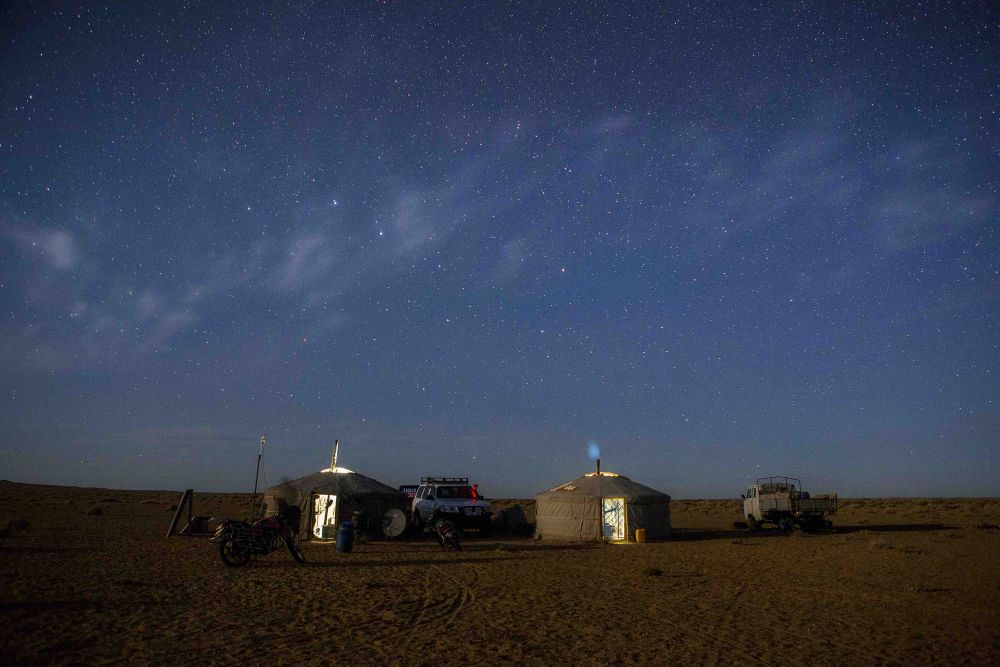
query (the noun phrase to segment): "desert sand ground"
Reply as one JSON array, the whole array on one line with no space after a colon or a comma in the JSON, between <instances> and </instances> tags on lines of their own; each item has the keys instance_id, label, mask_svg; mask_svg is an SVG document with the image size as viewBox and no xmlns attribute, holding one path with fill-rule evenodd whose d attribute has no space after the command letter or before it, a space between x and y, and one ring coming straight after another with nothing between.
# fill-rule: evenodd
<instances>
[{"instance_id":1,"label":"desert sand ground","mask_svg":"<svg viewBox=\"0 0 1000 667\"><path fill-rule=\"evenodd\" d=\"M20 518L0 540L0 664L402 664L413 665L576 664L736 664L741 665L1000 664L1000 499L887 499L842 501L834 532L814 534L737 530L738 501L673 501L674 539L645 545L556 544L501 536L481 540L470 535L461 552L446 551L430 540L359 543L352 554L337 554L332 544L304 544L309 565L297 565L284 550L239 569L226 569L206 537L164 537L180 494L35 486L0 482L0 527ZM195 513L218 517L248 515L248 495L195 494Z\"/></svg>"}]
</instances>

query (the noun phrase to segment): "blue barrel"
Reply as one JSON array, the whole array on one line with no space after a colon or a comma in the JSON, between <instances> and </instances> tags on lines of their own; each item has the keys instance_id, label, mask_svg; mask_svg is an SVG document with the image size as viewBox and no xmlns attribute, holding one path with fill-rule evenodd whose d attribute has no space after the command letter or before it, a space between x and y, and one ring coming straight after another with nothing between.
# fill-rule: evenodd
<instances>
[{"instance_id":1,"label":"blue barrel","mask_svg":"<svg viewBox=\"0 0 1000 667\"><path fill-rule=\"evenodd\" d=\"M352 521L345 521L340 524L336 533L336 551L339 553L350 553L353 548L355 533L354 526Z\"/></svg>"}]
</instances>

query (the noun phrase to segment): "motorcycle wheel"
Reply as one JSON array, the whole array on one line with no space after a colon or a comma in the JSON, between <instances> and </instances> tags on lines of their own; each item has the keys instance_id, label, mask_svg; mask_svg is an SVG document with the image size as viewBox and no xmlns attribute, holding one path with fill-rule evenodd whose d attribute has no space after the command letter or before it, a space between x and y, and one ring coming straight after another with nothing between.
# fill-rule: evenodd
<instances>
[{"instance_id":1,"label":"motorcycle wheel","mask_svg":"<svg viewBox=\"0 0 1000 667\"><path fill-rule=\"evenodd\" d=\"M301 564L306 563L306 559L302 550L297 541L289 539L286 543L288 549L295 561Z\"/></svg>"},{"instance_id":2,"label":"motorcycle wheel","mask_svg":"<svg viewBox=\"0 0 1000 667\"><path fill-rule=\"evenodd\" d=\"M240 567L246 565L250 560L251 556L251 552L236 547L231 540L223 540L220 544L220 556L225 565L229 567Z\"/></svg>"},{"instance_id":3,"label":"motorcycle wheel","mask_svg":"<svg viewBox=\"0 0 1000 667\"><path fill-rule=\"evenodd\" d=\"M459 528L449 522L449 526L441 540L442 546L449 546L457 551L461 551L460 539L461 541L461 533Z\"/></svg>"}]
</instances>

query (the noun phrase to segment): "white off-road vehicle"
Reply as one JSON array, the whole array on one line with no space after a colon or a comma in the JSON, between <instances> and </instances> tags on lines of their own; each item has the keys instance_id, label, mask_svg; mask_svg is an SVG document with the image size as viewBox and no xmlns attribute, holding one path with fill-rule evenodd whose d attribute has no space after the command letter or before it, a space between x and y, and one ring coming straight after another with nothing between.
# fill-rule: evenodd
<instances>
[{"instance_id":1,"label":"white off-road vehicle","mask_svg":"<svg viewBox=\"0 0 1000 667\"><path fill-rule=\"evenodd\" d=\"M477 486L470 486L468 478L448 477L424 477L412 500L411 521L415 527L433 526L439 519L446 519L461 529L477 529L480 535L487 536L492 533L492 509L490 503L478 495Z\"/></svg>"},{"instance_id":2,"label":"white off-road vehicle","mask_svg":"<svg viewBox=\"0 0 1000 667\"><path fill-rule=\"evenodd\" d=\"M801 490L801 480L788 477L761 477L741 495L743 499L743 513L750 527L755 529L765 522L773 523L782 531L791 531L795 525L807 528L831 528L833 523L825 516L836 512L838 504L837 494L811 494Z\"/></svg>"}]
</instances>

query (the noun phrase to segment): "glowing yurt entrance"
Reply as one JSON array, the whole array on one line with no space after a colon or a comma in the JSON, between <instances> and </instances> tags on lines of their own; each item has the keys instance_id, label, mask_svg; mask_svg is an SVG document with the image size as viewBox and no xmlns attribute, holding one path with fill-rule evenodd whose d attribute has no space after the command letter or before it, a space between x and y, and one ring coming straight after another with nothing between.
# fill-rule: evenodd
<instances>
[{"instance_id":1,"label":"glowing yurt entrance","mask_svg":"<svg viewBox=\"0 0 1000 667\"><path fill-rule=\"evenodd\" d=\"M336 509L337 496L326 494L315 494L313 502L314 513L313 528L313 536L320 539L329 539L335 535L337 518Z\"/></svg>"},{"instance_id":2,"label":"glowing yurt entrance","mask_svg":"<svg viewBox=\"0 0 1000 667\"><path fill-rule=\"evenodd\" d=\"M626 535L626 504L624 498L602 498L603 522L603 535L604 539L614 541L619 541L627 539Z\"/></svg>"}]
</instances>

